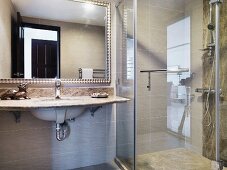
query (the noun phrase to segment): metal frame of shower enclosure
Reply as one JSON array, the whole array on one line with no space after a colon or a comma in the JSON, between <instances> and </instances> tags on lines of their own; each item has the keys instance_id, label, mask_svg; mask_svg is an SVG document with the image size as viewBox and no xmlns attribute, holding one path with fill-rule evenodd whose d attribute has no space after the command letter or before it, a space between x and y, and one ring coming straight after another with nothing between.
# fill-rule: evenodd
<instances>
[{"instance_id":1,"label":"metal frame of shower enclosure","mask_svg":"<svg viewBox=\"0 0 227 170\"><path fill-rule=\"evenodd\" d=\"M216 11L215 18L215 38L216 36L215 45L215 93L215 117L216 143L216 161L218 162L222 161L220 159L220 4L223 3L223 0L210 0L211 5L212 4L215 4Z\"/></svg>"}]
</instances>

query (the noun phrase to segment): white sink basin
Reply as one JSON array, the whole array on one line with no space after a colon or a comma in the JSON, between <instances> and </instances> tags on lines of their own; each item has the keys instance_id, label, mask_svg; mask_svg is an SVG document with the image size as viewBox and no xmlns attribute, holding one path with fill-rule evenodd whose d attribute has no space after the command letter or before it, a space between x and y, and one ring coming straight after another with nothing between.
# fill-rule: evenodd
<instances>
[{"instance_id":1,"label":"white sink basin","mask_svg":"<svg viewBox=\"0 0 227 170\"><path fill-rule=\"evenodd\" d=\"M32 109L31 112L33 115L39 119L47 121L53 121L57 123L64 123L65 120L72 119L77 117L86 111L86 107L78 106L76 107L69 107L51 108L42 108Z\"/></svg>"},{"instance_id":2,"label":"white sink basin","mask_svg":"<svg viewBox=\"0 0 227 170\"><path fill-rule=\"evenodd\" d=\"M75 118L84 113L87 108L91 110L95 110L97 109L94 109L107 104L109 104L126 102L130 100L128 99L116 96L110 96L107 98L103 98L95 99L97 98L92 98L89 96L80 96L70 97L62 96L62 98L58 99L53 98L49 97L31 98L30 100L0 100L0 110L9 111L29 111L36 117L42 120L51 121L53 121L57 123L64 123L65 120Z\"/></svg>"},{"instance_id":3,"label":"white sink basin","mask_svg":"<svg viewBox=\"0 0 227 170\"><path fill-rule=\"evenodd\" d=\"M72 119L77 117L84 112L86 108L82 106L74 106L72 107L59 107L41 108L36 108L31 110L31 112L36 118L47 121L53 121L57 123L64 123L65 120ZM38 101L40 102L51 103L52 105L56 105L64 103L76 101L80 100L80 98L72 97L63 97L59 99L51 98L43 98Z\"/></svg>"}]
</instances>

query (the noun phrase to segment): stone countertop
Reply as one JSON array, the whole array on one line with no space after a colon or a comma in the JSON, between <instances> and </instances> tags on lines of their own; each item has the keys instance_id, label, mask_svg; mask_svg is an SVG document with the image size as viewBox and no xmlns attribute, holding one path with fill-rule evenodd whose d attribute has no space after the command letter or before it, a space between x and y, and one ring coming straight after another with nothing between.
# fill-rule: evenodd
<instances>
[{"instance_id":1,"label":"stone countertop","mask_svg":"<svg viewBox=\"0 0 227 170\"><path fill-rule=\"evenodd\" d=\"M18 111L34 109L43 108L51 108L66 107L85 106L83 107L90 106L98 106L107 104L120 103L126 102L130 100L130 99L125 98L117 96L110 96L107 98L92 98L89 96L68 97L63 97L63 95L61 99L56 99L52 97L42 97L29 99L19 100L0 100L0 110L9 111Z\"/></svg>"}]
</instances>

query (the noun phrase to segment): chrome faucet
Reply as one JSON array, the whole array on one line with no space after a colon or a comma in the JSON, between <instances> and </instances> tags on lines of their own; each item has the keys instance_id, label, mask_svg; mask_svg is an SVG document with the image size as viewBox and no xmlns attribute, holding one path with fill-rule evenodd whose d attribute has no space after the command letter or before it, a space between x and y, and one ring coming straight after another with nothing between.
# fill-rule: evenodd
<instances>
[{"instance_id":1,"label":"chrome faucet","mask_svg":"<svg viewBox=\"0 0 227 170\"><path fill-rule=\"evenodd\" d=\"M61 91L60 93L61 87L61 80L56 78L55 81L55 99L60 99L60 95Z\"/></svg>"}]
</instances>

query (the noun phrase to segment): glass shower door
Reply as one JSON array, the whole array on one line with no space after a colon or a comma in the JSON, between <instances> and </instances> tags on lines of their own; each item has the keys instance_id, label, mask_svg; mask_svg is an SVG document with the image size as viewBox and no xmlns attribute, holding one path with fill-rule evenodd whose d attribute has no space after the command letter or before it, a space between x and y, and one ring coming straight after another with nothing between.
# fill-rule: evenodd
<instances>
[{"instance_id":1,"label":"glass shower door","mask_svg":"<svg viewBox=\"0 0 227 170\"><path fill-rule=\"evenodd\" d=\"M139 0L137 3L137 29L136 33L137 45L136 92L136 137L136 169L159 169L178 170L200 169L209 170L219 167L215 162L218 158L217 150L220 146L221 158L224 161L226 154L225 150L226 142L225 102L222 103L220 120L221 120L220 132L216 130L219 124L216 118L217 113L215 110L216 96L215 90L216 86L215 79L216 52L215 47L215 27L219 28L215 23L215 0L211 8L208 0L188 0L170 1L162 0L158 1L148 0ZM226 41L226 28L224 28L226 21L225 12L226 14L226 1L222 4L219 4L221 8L221 48L220 62L221 72L221 85L222 93L220 100L225 99L224 95L225 85L225 63L224 59L227 42Z\"/></svg>"},{"instance_id":2,"label":"glass shower door","mask_svg":"<svg viewBox=\"0 0 227 170\"><path fill-rule=\"evenodd\" d=\"M133 170L135 165L135 98L134 87L135 83L134 74L134 61L135 59L134 50L134 1L133 0L123 0L118 4L116 6L117 34L117 51L117 66L116 70L117 80L116 78L117 95L131 99L126 103L117 105L116 112L116 119L117 125L116 132L117 136L116 149L117 147L116 154L116 158L115 160L119 166L123 169L128 169Z\"/></svg>"},{"instance_id":3,"label":"glass shower door","mask_svg":"<svg viewBox=\"0 0 227 170\"><path fill-rule=\"evenodd\" d=\"M225 166L227 161L226 138L227 131L226 122L226 99L225 94L226 88L226 67L225 60L227 45L226 30L225 26L227 21L226 16L227 6L227 2L218 3L221 9L220 18L220 80L219 78L221 93L219 99L221 104L216 106L218 96L215 92L217 85L216 63L216 51L215 46L216 40L215 29L219 30L215 18L215 11L216 1L202 0L181 0L177 1L173 0L168 1L164 0L137 0L133 1L123 1L117 8L117 41L117 57L117 80L117 94L132 99L129 103L117 106L117 159L126 169L146 169L187 170L191 169L208 170L220 168L216 160L222 160ZM216 109L220 109L220 117L217 117ZM136 26L136 30L134 35L133 25L134 21ZM133 11L137 16L133 20ZM136 78L133 77L135 71ZM136 59L132 57L135 55Z\"/></svg>"}]
</instances>

